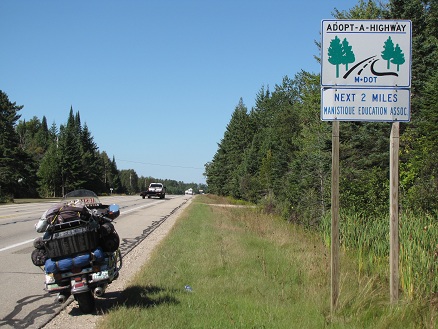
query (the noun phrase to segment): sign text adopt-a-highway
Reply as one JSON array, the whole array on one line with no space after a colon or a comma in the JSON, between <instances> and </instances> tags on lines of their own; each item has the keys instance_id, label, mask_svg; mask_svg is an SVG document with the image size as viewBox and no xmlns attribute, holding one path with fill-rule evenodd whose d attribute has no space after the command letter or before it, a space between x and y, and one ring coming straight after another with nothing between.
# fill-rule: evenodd
<instances>
[{"instance_id":1,"label":"sign text adopt-a-highway","mask_svg":"<svg viewBox=\"0 0 438 329\"><path fill-rule=\"evenodd\" d=\"M412 27L411 21L405 20L323 20L322 25L321 62L321 86L326 87L334 86L341 87L377 87L410 88L411 74L411 56L412 52L411 41Z\"/></svg>"}]
</instances>

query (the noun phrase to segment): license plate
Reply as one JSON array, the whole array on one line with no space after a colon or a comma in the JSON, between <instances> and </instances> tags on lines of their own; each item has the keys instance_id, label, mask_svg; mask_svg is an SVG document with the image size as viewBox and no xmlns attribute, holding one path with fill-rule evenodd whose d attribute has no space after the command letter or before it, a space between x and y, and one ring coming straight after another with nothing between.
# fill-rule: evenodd
<instances>
[{"instance_id":1,"label":"license plate","mask_svg":"<svg viewBox=\"0 0 438 329\"><path fill-rule=\"evenodd\" d=\"M104 280L109 278L109 274L108 271L100 271L102 272L93 273L92 275L92 279L93 281L97 281Z\"/></svg>"}]
</instances>

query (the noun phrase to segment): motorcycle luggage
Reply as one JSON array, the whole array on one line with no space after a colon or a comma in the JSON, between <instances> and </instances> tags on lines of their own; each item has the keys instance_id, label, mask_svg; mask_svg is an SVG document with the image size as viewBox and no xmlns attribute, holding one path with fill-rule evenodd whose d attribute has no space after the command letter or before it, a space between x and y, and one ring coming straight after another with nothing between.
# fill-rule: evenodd
<instances>
[{"instance_id":1,"label":"motorcycle luggage","mask_svg":"<svg viewBox=\"0 0 438 329\"><path fill-rule=\"evenodd\" d=\"M35 266L43 266L45 263L47 258L47 254L45 249L34 249L31 255L31 257L32 261Z\"/></svg>"},{"instance_id":2,"label":"motorcycle luggage","mask_svg":"<svg viewBox=\"0 0 438 329\"><path fill-rule=\"evenodd\" d=\"M105 253L100 247L98 248L92 252L93 260L93 261L97 262L101 262L104 261L105 257Z\"/></svg>"},{"instance_id":3,"label":"motorcycle luggage","mask_svg":"<svg viewBox=\"0 0 438 329\"><path fill-rule=\"evenodd\" d=\"M74 268L81 268L89 265L93 262L101 262L105 260L105 254L99 246L90 255L90 253L74 256L76 257L69 257L57 260L44 258L44 264L41 264L45 266L45 273L55 273L62 272L70 270Z\"/></svg>"},{"instance_id":4,"label":"motorcycle luggage","mask_svg":"<svg viewBox=\"0 0 438 329\"><path fill-rule=\"evenodd\" d=\"M88 213L83 205L79 204L75 205L70 205L58 204L48 210L46 214L47 222L52 225L60 224L61 223L66 223L75 220L88 218Z\"/></svg>"},{"instance_id":5,"label":"motorcycle luggage","mask_svg":"<svg viewBox=\"0 0 438 329\"><path fill-rule=\"evenodd\" d=\"M33 244L34 248L39 249L45 249L45 244L42 237L39 237L35 239L34 240Z\"/></svg>"},{"instance_id":6,"label":"motorcycle luggage","mask_svg":"<svg viewBox=\"0 0 438 329\"><path fill-rule=\"evenodd\" d=\"M85 252L90 252L97 248L98 237L96 231L91 230L84 226L75 228L46 235L44 238L48 258L57 258Z\"/></svg>"},{"instance_id":7,"label":"motorcycle luggage","mask_svg":"<svg viewBox=\"0 0 438 329\"><path fill-rule=\"evenodd\" d=\"M73 257L65 258L56 261L52 259L47 259L45 263L45 269L46 273L56 273L65 271L70 270L74 268L81 268L90 265L91 258L91 254L84 254Z\"/></svg>"},{"instance_id":8,"label":"motorcycle luggage","mask_svg":"<svg viewBox=\"0 0 438 329\"><path fill-rule=\"evenodd\" d=\"M114 252L118 249L120 244L120 240L119 236L116 231L113 231L113 232L107 235L100 238L99 244L105 252Z\"/></svg>"}]
</instances>

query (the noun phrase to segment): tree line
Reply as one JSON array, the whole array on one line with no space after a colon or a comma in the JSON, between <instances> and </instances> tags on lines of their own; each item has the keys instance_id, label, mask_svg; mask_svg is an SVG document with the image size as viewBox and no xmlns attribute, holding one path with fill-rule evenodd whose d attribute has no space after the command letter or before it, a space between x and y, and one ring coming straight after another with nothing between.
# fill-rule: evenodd
<instances>
[{"instance_id":1,"label":"tree line","mask_svg":"<svg viewBox=\"0 0 438 329\"><path fill-rule=\"evenodd\" d=\"M82 123L79 112L74 113L71 106L67 122L58 127L54 122L49 128L45 115L41 120L35 116L30 120L20 120L21 116L18 112L24 107L10 101L6 93L0 89L0 202L9 201L14 198L34 197L60 197L73 190L81 188L92 190L99 194L135 194L146 188L151 181L162 181L167 187L167 194L184 194L185 190L191 187L195 190L206 189L205 185L172 180L140 176L132 169L124 170L118 170L115 157L110 158L106 152L99 150L87 125Z\"/></svg>"},{"instance_id":2,"label":"tree line","mask_svg":"<svg viewBox=\"0 0 438 329\"><path fill-rule=\"evenodd\" d=\"M282 214L286 219L310 225L317 224L330 208L331 174L331 123L320 121L320 75L302 70L292 78L286 77L272 89L262 86L255 97L255 106L248 110L241 98L237 104L212 160L205 165L205 173L210 192L263 204L267 210ZM348 11L334 10L333 16L338 19L408 19L412 21L412 62L411 123L401 124L400 139L400 205L403 210L437 213L438 200L438 85L438 0L392 0L387 3L362 0ZM364 214L387 214L389 206L389 142L391 123L353 122L342 122L340 126L340 203L342 208Z\"/></svg>"}]
</instances>

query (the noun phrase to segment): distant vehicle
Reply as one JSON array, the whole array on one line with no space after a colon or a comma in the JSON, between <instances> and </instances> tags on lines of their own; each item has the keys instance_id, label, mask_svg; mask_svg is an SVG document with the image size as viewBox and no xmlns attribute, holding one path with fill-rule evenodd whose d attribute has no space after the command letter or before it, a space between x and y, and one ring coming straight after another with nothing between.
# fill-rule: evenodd
<instances>
[{"instance_id":1,"label":"distant vehicle","mask_svg":"<svg viewBox=\"0 0 438 329\"><path fill-rule=\"evenodd\" d=\"M146 191L141 192L140 195L144 199L145 197L150 198L153 196L159 197L160 199L164 199L165 197L166 191L166 187L161 183L151 183Z\"/></svg>"},{"instance_id":2,"label":"distant vehicle","mask_svg":"<svg viewBox=\"0 0 438 329\"><path fill-rule=\"evenodd\" d=\"M190 188L184 192L186 193L184 194L188 195L192 195L196 194L194 193L192 188Z\"/></svg>"}]
</instances>

